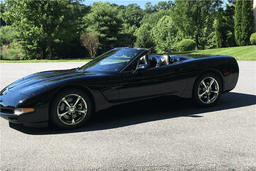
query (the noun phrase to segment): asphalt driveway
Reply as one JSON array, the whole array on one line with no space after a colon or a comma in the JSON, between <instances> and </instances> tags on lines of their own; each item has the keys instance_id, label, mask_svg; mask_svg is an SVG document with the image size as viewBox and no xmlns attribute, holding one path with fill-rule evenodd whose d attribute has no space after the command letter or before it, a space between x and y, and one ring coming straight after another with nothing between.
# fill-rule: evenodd
<instances>
[{"instance_id":1,"label":"asphalt driveway","mask_svg":"<svg viewBox=\"0 0 256 171\"><path fill-rule=\"evenodd\" d=\"M199 108L194 106L190 100L168 97L121 105L96 113L87 126L80 129L69 131L60 130L54 127L44 128L28 128L18 125L9 125L8 121L0 118L0 170L99 170L203 170L256 170L256 61L239 61L240 73L238 84L234 90L223 95L216 107L208 108ZM0 63L0 85L1 89L18 79L32 73L47 70L74 68L83 65L83 63L71 62L73 63Z\"/></svg>"}]
</instances>

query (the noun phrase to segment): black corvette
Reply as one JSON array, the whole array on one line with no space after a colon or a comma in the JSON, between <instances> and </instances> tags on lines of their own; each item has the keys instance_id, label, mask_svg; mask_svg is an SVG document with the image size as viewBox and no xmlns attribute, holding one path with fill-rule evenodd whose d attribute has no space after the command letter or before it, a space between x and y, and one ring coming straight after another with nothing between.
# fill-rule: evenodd
<instances>
[{"instance_id":1,"label":"black corvette","mask_svg":"<svg viewBox=\"0 0 256 171\"><path fill-rule=\"evenodd\" d=\"M3 89L0 93L0 116L8 120L13 123L22 124L29 126L46 125L50 121L59 127L64 128L76 128L84 124L94 112L122 103L168 95L172 95L187 98L191 98L199 105L207 107L216 103L222 94L231 91L236 85L238 79L239 71L238 65L236 61L233 57L225 56L216 56L186 57L163 55L147 55L148 50L141 48L116 48L107 52L81 67L75 69L65 70L58 70L35 73L18 80Z\"/></svg>"}]
</instances>

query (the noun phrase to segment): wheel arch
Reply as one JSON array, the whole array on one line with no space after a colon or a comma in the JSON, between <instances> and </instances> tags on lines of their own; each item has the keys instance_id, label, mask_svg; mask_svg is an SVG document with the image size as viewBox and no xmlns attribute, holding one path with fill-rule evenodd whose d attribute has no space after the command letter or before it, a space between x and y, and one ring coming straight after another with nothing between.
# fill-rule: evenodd
<instances>
[{"instance_id":1,"label":"wheel arch","mask_svg":"<svg viewBox=\"0 0 256 171\"><path fill-rule=\"evenodd\" d=\"M79 85L68 85L60 88L56 91L54 93L51 97L49 102L48 115L50 115L50 112L53 102L58 94L63 91L69 89L77 89L82 91L87 94L91 101L92 107L92 114L95 110L95 100L92 93L89 89L89 88Z\"/></svg>"},{"instance_id":2,"label":"wheel arch","mask_svg":"<svg viewBox=\"0 0 256 171\"><path fill-rule=\"evenodd\" d=\"M224 79L222 75L219 71L213 69L210 69L206 70L202 72L199 74L198 75L195 80L193 86L193 90L194 92L195 85L198 80L201 76L205 74L210 73L214 74L220 79L222 87L222 92L220 93L223 93L225 85L224 84Z\"/></svg>"}]
</instances>

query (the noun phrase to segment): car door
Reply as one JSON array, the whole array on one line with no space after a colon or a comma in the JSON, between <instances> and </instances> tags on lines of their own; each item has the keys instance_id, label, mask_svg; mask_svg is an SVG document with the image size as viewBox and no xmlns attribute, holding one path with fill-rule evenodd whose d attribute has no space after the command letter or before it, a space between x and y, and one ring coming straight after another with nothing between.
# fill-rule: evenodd
<instances>
[{"instance_id":1,"label":"car door","mask_svg":"<svg viewBox=\"0 0 256 171\"><path fill-rule=\"evenodd\" d=\"M141 71L135 74L131 71L125 71L119 74L120 97L120 101L127 101L137 99L150 97L168 94L179 95L183 92L186 86L187 81L185 71L185 66L177 64L171 64L173 65L164 66Z\"/></svg>"}]
</instances>

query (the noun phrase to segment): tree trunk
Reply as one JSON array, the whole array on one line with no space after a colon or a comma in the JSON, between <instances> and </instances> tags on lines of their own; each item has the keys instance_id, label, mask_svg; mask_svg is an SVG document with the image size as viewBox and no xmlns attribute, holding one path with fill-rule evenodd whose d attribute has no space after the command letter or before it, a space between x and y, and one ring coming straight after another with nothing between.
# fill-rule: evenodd
<instances>
[{"instance_id":1,"label":"tree trunk","mask_svg":"<svg viewBox=\"0 0 256 171\"><path fill-rule=\"evenodd\" d=\"M50 55L49 59L52 59L52 41L49 41L49 49Z\"/></svg>"},{"instance_id":2,"label":"tree trunk","mask_svg":"<svg viewBox=\"0 0 256 171\"><path fill-rule=\"evenodd\" d=\"M196 38L196 50L198 50L199 41L198 40L199 35L197 33Z\"/></svg>"},{"instance_id":3,"label":"tree trunk","mask_svg":"<svg viewBox=\"0 0 256 171\"><path fill-rule=\"evenodd\" d=\"M43 57L41 58L46 59L47 55L46 57L46 47L43 47L42 49Z\"/></svg>"}]
</instances>

